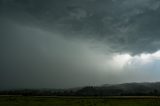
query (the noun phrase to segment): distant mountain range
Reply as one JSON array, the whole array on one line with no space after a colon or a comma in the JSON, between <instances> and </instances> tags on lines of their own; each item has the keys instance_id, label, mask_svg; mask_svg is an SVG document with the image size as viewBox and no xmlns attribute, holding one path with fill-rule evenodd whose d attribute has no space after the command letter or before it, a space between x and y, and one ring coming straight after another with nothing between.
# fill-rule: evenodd
<instances>
[{"instance_id":1,"label":"distant mountain range","mask_svg":"<svg viewBox=\"0 0 160 106\"><path fill-rule=\"evenodd\" d=\"M32 95L47 96L160 96L160 82L148 83L150 82L147 82L143 83L132 83L114 84L107 84L100 86L91 86L75 88L67 89L59 89L61 90L55 89L46 89L36 90L28 89L18 90L0 91L0 94L3 95L23 95L28 96Z\"/></svg>"},{"instance_id":2,"label":"distant mountain range","mask_svg":"<svg viewBox=\"0 0 160 106\"><path fill-rule=\"evenodd\" d=\"M144 83L131 83L115 84L106 84L101 86L93 87L85 87L77 91L79 95L91 95L100 96L98 95L103 96L130 96L130 95L132 96L137 95L142 96L140 95L144 96L146 95L150 96L155 95L153 96L160 95L160 82L150 83L146 82Z\"/></svg>"}]
</instances>

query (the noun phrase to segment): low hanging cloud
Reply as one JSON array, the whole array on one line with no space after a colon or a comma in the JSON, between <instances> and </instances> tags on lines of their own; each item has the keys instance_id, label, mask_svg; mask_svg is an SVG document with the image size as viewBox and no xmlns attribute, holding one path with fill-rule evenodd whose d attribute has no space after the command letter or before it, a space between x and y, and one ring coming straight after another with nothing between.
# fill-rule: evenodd
<instances>
[{"instance_id":1,"label":"low hanging cloud","mask_svg":"<svg viewBox=\"0 0 160 106\"><path fill-rule=\"evenodd\" d=\"M59 88L74 87L88 85L99 85L107 83L114 83L150 81L158 81L160 53L159 50L160 43L159 32L160 2L157 0L136 0L132 1L126 0L100 0L80 0L82 1L74 0L49 0L45 1L41 0L38 1L34 0L0 0L0 14L1 12L0 21L1 22L0 29L0 40L1 56L0 79L1 89L12 88Z\"/></svg>"},{"instance_id":2,"label":"low hanging cloud","mask_svg":"<svg viewBox=\"0 0 160 106\"><path fill-rule=\"evenodd\" d=\"M5 32L2 40L5 41L1 46L3 51L1 54L1 62L2 66L1 79L1 84L6 88L12 88L17 87L24 88L31 87L35 88L40 87L49 87L53 88L60 87L68 87L79 86L97 83L100 81L93 81L102 75L101 70L102 72L101 66L103 55L94 49L92 49L95 44L88 41L75 39L67 39L63 37L58 34L42 30L36 27L31 27L9 22L8 26L9 25L11 29L10 32ZM82 78L83 75L83 80Z\"/></svg>"}]
</instances>

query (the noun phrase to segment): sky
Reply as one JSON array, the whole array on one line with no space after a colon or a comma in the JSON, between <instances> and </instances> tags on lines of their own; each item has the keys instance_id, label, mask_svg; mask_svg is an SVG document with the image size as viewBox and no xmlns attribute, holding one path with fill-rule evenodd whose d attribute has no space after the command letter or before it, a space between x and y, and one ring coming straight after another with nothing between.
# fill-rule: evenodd
<instances>
[{"instance_id":1,"label":"sky","mask_svg":"<svg viewBox=\"0 0 160 106\"><path fill-rule=\"evenodd\" d=\"M94 86L106 84L112 84L134 82L155 82L160 81L160 23L160 0L1 0L0 3L0 89L10 89L33 88L68 88L86 86Z\"/></svg>"}]
</instances>

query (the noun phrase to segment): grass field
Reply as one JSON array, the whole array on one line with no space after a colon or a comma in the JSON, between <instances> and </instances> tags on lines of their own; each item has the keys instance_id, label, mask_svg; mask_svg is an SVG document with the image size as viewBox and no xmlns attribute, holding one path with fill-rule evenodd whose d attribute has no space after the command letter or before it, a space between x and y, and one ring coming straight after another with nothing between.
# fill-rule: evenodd
<instances>
[{"instance_id":1,"label":"grass field","mask_svg":"<svg viewBox=\"0 0 160 106\"><path fill-rule=\"evenodd\" d=\"M97 97L40 97L22 96L0 96L0 106L160 106L160 98L158 97L103 97L105 98Z\"/></svg>"}]
</instances>

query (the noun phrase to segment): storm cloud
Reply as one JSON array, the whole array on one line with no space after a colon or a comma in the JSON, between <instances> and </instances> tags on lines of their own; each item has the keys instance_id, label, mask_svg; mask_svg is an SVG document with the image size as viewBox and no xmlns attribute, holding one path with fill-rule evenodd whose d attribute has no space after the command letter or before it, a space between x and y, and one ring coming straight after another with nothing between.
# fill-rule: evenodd
<instances>
[{"instance_id":1,"label":"storm cloud","mask_svg":"<svg viewBox=\"0 0 160 106\"><path fill-rule=\"evenodd\" d=\"M158 81L160 54L159 52L160 42L159 30L160 26L160 1L158 0L95 0L26 0L0 0L0 46L1 50L0 57L1 57L0 64L0 79L1 89L16 88L65 88L89 85L99 85L107 83L114 83L131 82L135 81L139 82L144 81Z\"/></svg>"}]
</instances>

